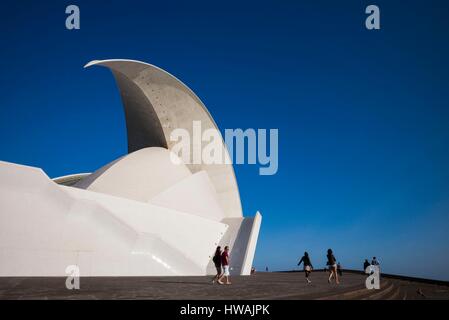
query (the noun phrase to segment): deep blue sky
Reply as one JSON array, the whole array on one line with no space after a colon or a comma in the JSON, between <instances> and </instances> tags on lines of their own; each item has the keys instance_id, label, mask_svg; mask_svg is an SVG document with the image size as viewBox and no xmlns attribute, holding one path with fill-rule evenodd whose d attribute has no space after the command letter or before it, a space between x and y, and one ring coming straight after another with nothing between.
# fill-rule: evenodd
<instances>
[{"instance_id":1,"label":"deep blue sky","mask_svg":"<svg viewBox=\"0 0 449 320\"><path fill-rule=\"evenodd\" d=\"M279 128L279 172L273 176L259 176L257 166L235 166L245 215L252 215L259 209L264 216L255 261L256 268L293 269L301 252L308 250L316 267L324 267L326 249L331 247L344 267L361 268L363 259L378 256L386 272L449 280L449 60L449 1L259 1L255 2L227 1L79 1L12 1L2 3L0 22L0 67L0 159L43 168L51 177L80 172L91 172L127 151L124 116L119 95L110 71L102 68L82 69L83 65L93 59L122 58L142 60L166 69L192 88L207 106L220 128ZM369 31L364 28L365 6L376 3L381 9L381 31ZM81 8L81 31L65 30L65 6L76 3Z\"/></svg>"}]
</instances>

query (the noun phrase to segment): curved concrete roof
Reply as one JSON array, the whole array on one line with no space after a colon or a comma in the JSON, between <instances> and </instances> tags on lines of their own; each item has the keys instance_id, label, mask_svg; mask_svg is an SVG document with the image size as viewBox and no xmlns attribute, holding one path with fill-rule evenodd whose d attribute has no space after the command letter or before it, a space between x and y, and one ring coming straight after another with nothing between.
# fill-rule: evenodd
<instances>
[{"instance_id":1,"label":"curved concrete roof","mask_svg":"<svg viewBox=\"0 0 449 320\"><path fill-rule=\"evenodd\" d=\"M119 88L125 110L128 138L128 153L148 147L161 147L171 149L175 143L169 140L171 131L178 128L186 129L193 137L193 121L201 121L201 127L202 131L213 128L219 132L218 128L205 106L197 96L188 87L175 77L167 72L153 65L133 60L115 60L90 61L85 67L96 65L108 67L112 72ZM242 217L241 203L237 184L232 164L186 164L192 173L206 171L217 193L219 203L226 217ZM226 159L230 159L226 147L222 139L222 153Z\"/></svg>"},{"instance_id":2,"label":"curved concrete roof","mask_svg":"<svg viewBox=\"0 0 449 320\"><path fill-rule=\"evenodd\" d=\"M184 164L174 164L171 159L171 152L165 148L155 147L150 148L144 148L124 156L99 169L91 175L74 185L74 187L103 193L128 199L146 202L155 196L183 180L193 175Z\"/></svg>"}]
</instances>

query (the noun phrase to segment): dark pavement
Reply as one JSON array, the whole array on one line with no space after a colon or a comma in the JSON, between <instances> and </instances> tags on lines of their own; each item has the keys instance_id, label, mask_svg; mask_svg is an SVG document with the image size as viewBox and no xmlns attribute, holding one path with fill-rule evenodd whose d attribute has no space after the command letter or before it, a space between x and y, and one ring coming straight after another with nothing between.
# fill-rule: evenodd
<instances>
[{"instance_id":1,"label":"dark pavement","mask_svg":"<svg viewBox=\"0 0 449 320\"><path fill-rule=\"evenodd\" d=\"M207 299L251 300L264 299L429 299L449 299L449 286L419 283L389 278L381 279L381 290L367 290L364 285L365 275L353 273L344 273L340 285L327 283L327 274L319 270L311 275L312 284L306 284L303 272L267 273L260 273L250 276L232 277L232 285L211 284L212 277L96 277L80 279L80 290L68 290L65 286L65 278L56 277L0 278L0 299L192 299L196 300Z\"/></svg>"}]
</instances>

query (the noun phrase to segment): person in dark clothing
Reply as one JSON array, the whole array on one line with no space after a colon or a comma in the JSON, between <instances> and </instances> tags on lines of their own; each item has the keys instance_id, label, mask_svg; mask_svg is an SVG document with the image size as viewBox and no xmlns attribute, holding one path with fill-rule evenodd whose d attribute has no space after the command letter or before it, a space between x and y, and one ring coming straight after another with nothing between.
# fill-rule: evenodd
<instances>
[{"instance_id":1,"label":"person in dark clothing","mask_svg":"<svg viewBox=\"0 0 449 320\"><path fill-rule=\"evenodd\" d=\"M366 270L370 265L370 264L366 258L365 261L363 265L363 272L364 274Z\"/></svg>"},{"instance_id":2,"label":"person in dark clothing","mask_svg":"<svg viewBox=\"0 0 449 320\"><path fill-rule=\"evenodd\" d=\"M337 272L337 264L336 259L331 249L328 249L327 254L327 265L329 266L330 274L328 280L329 284L331 281L332 277L335 277L336 284L339 284L339 278Z\"/></svg>"},{"instance_id":3,"label":"person in dark clothing","mask_svg":"<svg viewBox=\"0 0 449 320\"><path fill-rule=\"evenodd\" d=\"M340 262L338 262L337 265L337 273L339 276L340 278L342 275L342 268Z\"/></svg>"},{"instance_id":4,"label":"person in dark clothing","mask_svg":"<svg viewBox=\"0 0 449 320\"><path fill-rule=\"evenodd\" d=\"M380 264L376 257L373 257L371 264L371 265L375 266L379 266Z\"/></svg>"},{"instance_id":5,"label":"person in dark clothing","mask_svg":"<svg viewBox=\"0 0 449 320\"><path fill-rule=\"evenodd\" d=\"M212 281L212 283L214 283L220 278L222 274L221 259L221 247L219 246L217 246L213 259L212 259L214 263L217 273L214 277Z\"/></svg>"},{"instance_id":6,"label":"person in dark clothing","mask_svg":"<svg viewBox=\"0 0 449 320\"><path fill-rule=\"evenodd\" d=\"M373 271L371 272L376 272L373 270L377 269L379 272L380 274L380 264L376 257L373 257L372 262L371 260L371 264L373 267L372 266Z\"/></svg>"},{"instance_id":7,"label":"person in dark clothing","mask_svg":"<svg viewBox=\"0 0 449 320\"><path fill-rule=\"evenodd\" d=\"M231 283L229 280L230 274L229 267L230 263L229 252L229 246L225 246L224 250L221 255L221 264L223 268L223 273L219 279L217 280L219 284L225 284L230 285ZM226 283L221 282L222 278L226 278Z\"/></svg>"},{"instance_id":8,"label":"person in dark clothing","mask_svg":"<svg viewBox=\"0 0 449 320\"><path fill-rule=\"evenodd\" d=\"M309 276L313 268L309 257L308 252L304 252L304 255L300 260L298 264L298 266L302 263L303 263L305 275L307 283L311 283L310 279L309 281Z\"/></svg>"}]
</instances>

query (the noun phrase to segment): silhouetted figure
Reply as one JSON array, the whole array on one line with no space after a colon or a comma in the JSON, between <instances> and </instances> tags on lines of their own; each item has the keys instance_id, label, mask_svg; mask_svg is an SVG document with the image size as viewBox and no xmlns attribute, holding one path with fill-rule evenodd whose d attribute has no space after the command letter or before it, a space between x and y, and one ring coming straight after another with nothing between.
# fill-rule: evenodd
<instances>
[{"instance_id":1,"label":"silhouetted figure","mask_svg":"<svg viewBox=\"0 0 449 320\"><path fill-rule=\"evenodd\" d=\"M304 255L300 260L298 264L298 266L302 263L303 263L305 275L307 283L311 283L310 279L309 281L309 276L313 268L309 257L308 252L304 252Z\"/></svg>"},{"instance_id":2,"label":"silhouetted figure","mask_svg":"<svg viewBox=\"0 0 449 320\"><path fill-rule=\"evenodd\" d=\"M332 278L335 277L336 284L339 284L339 278L337 272L337 264L336 259L331 249L328 249L327 254L327 265L329 266L330 274L328 280L329 284L330 283Z\"/></svg>"},{"instance_id":3,"label":"silhouetted figure","mask_svg":"<svg viewBox=\"0 0 449 320\"><path fill-rule=\"evenodd\" d=\"M214 263L216 270L217 274L214 277L212 281L212 283L214 283L220 278L222 274L221 261L221 247L219 246L217 246L213 259L212 259Z\"/></svg>"},{"instance_id":4,"label":"silhouetted figure","mask_svg":"<svg viewBox=\"0 0 449 320\"><path fill-rule=\"evenodd\" d=\"M373 257L372 262L371 260L371 265L374 266L376 266L380 276L380 264L376 257ZM372 270L371 273L374 273L374 270ZM373 269L375 268L370 268Z\"/></svg>"},{"instance_id":5,"label":"silhouetted figure","mask_svg":"<svg viewBox=\"0 0 449 320\"><path fill-rule=\"evenodd\" d=\"M269 270L267 265L265 270L266 270L267 273Z\"/></svg>"},{"instance_id":6,"label":"silhouetted figure","mask_svg":"<svg viewBox=\"0 0 449 320\"><path fill-rule=\"evenodd\" d=\"M364 274L366 270L370 265L370 264L366 258L363 265L363 272Z\"/></svg>"},{"instance_id":7,"label":"silhouetted figure","mask_svg":"<svg viewBox=\"0 0 449 320\"><path fill-rule=\"evenodd\" d=\"M337 273L341 278L342 274L342 268L340 262L338 262L337 265Z\"/></svg>"}]
</instances>

